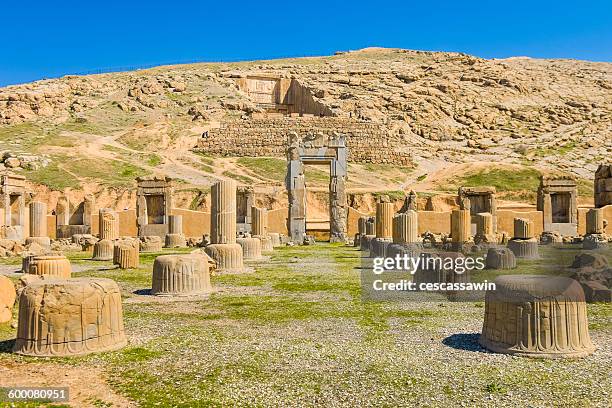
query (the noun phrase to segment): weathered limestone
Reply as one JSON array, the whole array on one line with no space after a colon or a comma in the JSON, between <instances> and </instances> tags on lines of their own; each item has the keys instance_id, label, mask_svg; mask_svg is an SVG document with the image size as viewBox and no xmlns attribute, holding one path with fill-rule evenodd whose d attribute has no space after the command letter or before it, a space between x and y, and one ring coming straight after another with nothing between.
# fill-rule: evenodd
<instances>
[{"instance_id":1,"label":"weathered limestone","mask_svg":"<svg viewBox=\"0 0 612 408\"><path fill-rule=\"evenodd\" d=\"M393 217L393 242L401 244L413 244L419 242L418 227L418 216L416 211L412 210L407 210L406 212L398 214Z\"/></svg>"},{"instance_id":2,"label":"weathered limestone","mask_svg":"<svg viewBox=\"0 0 612 408\"><path fill-rule=\"evenodd\" d=\"M216 270L220 273L231 273L242 272L244 271L243 252L242 247L236 243L231 244L211 244L205 247L205 252L215 261L217 266Z\"/></svg>"},{"instance_id":3,"label":"weathered limestone","mask_svg":"<svg viewBox=\"0 0 612 408\"><path fill-rule=\"evenodd\" d=\"M596 209L612 204L612 164L600 164L595 172L594 189L594 200Z\"/></svg>"},{"instance_id":4,"label":"weathered limestone","mask_svg":"<svg viewBox=\"0 0 612 408\"><path fill-rule=\"evenodd\" d=\"M389 202L378 202L376 206L376 238L387 238L391 239L393 235L393 225L394 207L393 203Z\"/></svg>"},{"instance_id":5,"label":"weathered limestone","mask_svg":"<svg viewBox=\"0 0 612 408\"><path fill-rule=\"evenodd\" d=\"M489 248L487 252L486 259L486 269L512 269L516 268L516 258L514 254L510 249L506 248Z\"/></svg>"},{"instance_id":6,"label":"weathered limestone","mask_svg":"<svg viewBox=\"0 0 612 408\"><path fill-rule=\"evenodd\" d=\"M252 186L237 186L236 191L236 227L239 232L252 232L252 209L254 198L254 190Z\"/></svg>"},{"instance_id":7,"label":"weathered limestone","mask_svg":"<svg viewBox=\"0 0 612 408\"><path fill-rule=\"evenodd\" d=\"M538 240L534 236L534 228L533 221L528 219L514 218L514 236L508 243L508 248L514 253L517 258L522 258L533 259L539 257L538 250Z\"/></svg>"},{"instance_id":8,"label":"weathered limestone","mask_svg":"<svg viewBox=\"0 0 612 408\"><path fill-rule=\"evenodd\" d=\"M2 228L2 237L7 239L18 240L22 240L24 235L25 215L25 177L20 175L9 173L0 174L0 205L4 211L4 220Z\"/></svg>"},{"instance_id":9,"label":"weathered limestone","mask_svg":"<svg viewBox=\"0 0 612 408\"><path fill-rule=\"evenodd\" d=\"M568 177L562 177L552 178L541 176L538 190L537 209L543 212L544 231L556 231L564 235L577 235L577 219L578 215L577 206L577 185L575 179Z\"/></svg>"},{"instance_id":10,"label":"weathered limestone","mask_svg":"<svg viewBox=\"0 0 612 408\"><path fill-rule=\"evenodd\" d=\"M185 235L184 237L182 225L183 223L183 217L180 215L169 215L168 218L169 231L165 238L165 248L183 248L187 246Z\"/></svg>"},{"instance_id":11,"label":"weathered limestone","mask_svg":"<svg viewBox=\"0 0 612 408\"><path fill-rule=\"evenodd\" d=\"M213 185L211 191L211 241L215 244L230 244L235 243L236 235L236 182L232 180L222 180Z\"/></svg>"},{"instance_id":12,"label":"weathered limestone","mask_svg":"<svg viewBox=\"0 0 612 408\"><path fill-rule=\"evenodd\" d=\"M485 186L479 187L460 187L458 191L458 197L460 209L470 211L471 221L471 233L476 232L478 224L477 215L481 213L487 213L491 214L491 222L492 234L497 233L497 220L496 191L495 187Z\"/></svg>"},{"instance_id":13,"label":"weathered limestone","mask_svg":"<svg viewBox=\"0 0 612 408\"><path fill-rule=\"evenodd\" d=\"M604 218L603 209L595 208L596 209L591 209L587 212L586 217L586 234L605 234L604 225L605 220Z\"/></svg>"},{"instance_id":14,"label":"weathered limestone","mask_svg":"<svg viewBox=\"0 0 612 408\"><path fill-rule=\"evenodd\" d=\"M504 275L495 279L496 291L487 291L485 302L485 315L483 329L479 341L482 346L494 352L539 358L563 358L584 357L594 352L595 348L589 337L587 313L583 290L579 283L572 279L560 277L525 275Z\"/></svg>"},{"instance_id":15,"label":"weathered limestone","mask_svg":"<svg viewBox=\"0 0 612 408\"><path fill-rule=\"evenodd\" d=\"M64 255L38 255L40 256L35 256L29 260L28 270L28 274L53 276L59 278L70 278L72 270L70 262Z\"/></svg>"},{"instance_id":16,"label":"weathered limestone","mask_svg":"<svg viewBox=\"0 0 612 408\"><path fill-rule=\"evenodd\" d=\"M133 239L127 239L120 241L116 241L114 245L113 260L113 264L118 265L122 269L134 269L139 267L139 240Z\"/></svg>"},{"instance_id":17,"label":"weathered limestone","mask_svg":"<svg viewBox=\"0 0 612 408\"><path fill-rule=\"evenodd\" d=\"M261 249L262 253L265 252L269 252L273 251L273 244L272 239L268 236L262 237L264 236L257 236L261 243Z\"/></svg>"},{"instance_id":18,"label":"weathered limestone","mask_svg":"<svg viewBox=\"0 0 612 408\"><path fill-rule=\"evenodd\" d=\"M165 255L157 257L154 262L153 271L152 289L151 294L159 296L180 296L200 294L210 292L212 288L210 280L210 276L207 259L204 255L195 253L180 255Z\"/></svg>"},{"instance_id":19,"label":"weathered limestone","mask_svg":"<svg viewBox=\"0 0 612 408\"><path fill-rule=\"evenodd\" d=\"M474 217L476 220L476 234L474 238L474 243L479 244L483 243L492 244L497 243L497 239L496 235L494 231L493 220L493 216L489 213L479 213Z\"/></svg>"},{"instance_id":20,"label":"weathered limestone","mask_svg":"<svg viewBox=\"0 0 612 408\"><path fill-rule=\"evenodd\" d=\"M232 180L222 180L213 185L211 191L211 244L205 247L205 252L217 263L217 269L220 273L227 272L244 272L243 252L242 247L236 243L236 183Z\"/></svg>"},{"instance_id":21,"label":"weathered limestone","mask_svg":"<svg viewBox=\"0 0 612 408\"><path fill-rule=\"evenodd\" d=\"M261 242L259 238L247 237L242 238L237 238L236 241L242 248L243 252L243 260L258 260L262 258L262 249Z\"/></svg>"},{"instance_id":22,"label":"weathered limestone","mask_svg":"<svg viewBox=\"0 0 612 408\"><path fill-rule=\"evenodd\" d=\"M32 201L29 205L30 220L29 227L29 233L30 237L48 237L47 226L47 206L45 202Z\"/></svg>"},{"instance_id":23,"label":"weathered limestone","mask_svg":"<svg viewBox=\"0 0 612 408\"><path fill-rule=\"evenodd\" d=\"M366 231L365 235L375 236L376 234L377 227L376 226L376 218L374 217L369 217L368 221L366 223Z\"/></svg>"},{"instance_id":24,"label":"weathered limestone","mask_svg":"<svg viewBox=\"0 0 612 408\"><path fill-rule=\"evenodd\" d=\"M358 220L358 231L355 235L353 243L354 247L360 247L360 241L361 237L365 235L366 231L366 223L369 217L367 216L361 216Z\"/></svg>"},{"instance_id":25,"label":"weathered limestone","mask_svg":"<svg viewBox=\"0 0 612 408\"><path fill-rule=\"evenodd\" d=\"M583 249L591 250L596 249L608 247L608 238L605 232L606 221L604 218L603 209L598 208L588 210L586 217L586 234L583 240Z\"/></svg>"},{"instance_id":26,"label":"weathered limestone","mask_svg":"<svg viewBox=\"0 0 612 408\"><path fill-rule=\"evenodd\" d=\"M158 252L162 251L163 241L159 236L140 236L140 252L147 253L154 252Z\"/></svg>"},{"instance_id":27,"label":"weathered limestone","mask_svg":"<svg viewBox=\"0 0 612 408\"><path fill-rule=\"evenodd\" d=\"M122 311L121 293L117 284L110 279L96 278L77 278L68 280L48 279L32 283L25 287L20 295L17 337L12 351L23 355L56 357L81 355L96 352L114 350L125 346L127 342L124 331Z\"/></svg>"},{"instance_id":28,"label":"weathered limestone","mask_svg":"<svg viewBox=\"0 0 612 408\"><path fill-rule=\"evenodd\" d=\"M251 232L252 236L259 237L266 237L268 234L268 213L267 209L259 208L253 206L251 209Z\"/></svg>"},{"instance_id":29,"label":"weathered limestone","mask_svg":"<svg viewBox=\"0 0 612 408\"><path fill-rule=\"evenodd\" d=\"M184 234L174 234L168 233L170 234L166 234L164 247L169 248L183 248L187 247L187 242L185 237Z\"/></svg>"},{"instance_id":30,"label":"weathered limestone","mask_svg":"<svg viewBox=\"0 0 612 408\"><path fill-rule=\"evenodd\" d=\"M337 134L327 135L322 133L312 134L307 134L302 137L295 132L290 132L288 138L287 158L288 162L286 179L285 179L289 202L287 227L291 241L298 244L302 244L306 235L306 188L304 170L304 164L329 164L330 172L329 196L330 208L330 242L347 242L347 215L348 207L345 186L347 171L347 151L345 137Z\"/></svg>"},{"instance_id":31,"label":"weathered limestone","mask_svg":"<svg viewBox=\"0 0 612 408\"><path fill-rule=\"evenodd\" d=\"M172 208L174 185L172 178L167 177L147 176L147 177L137 177L137 195L136 204L138 231L138 237L153 236L157 236L163 239L168 231L168 217L171 212Z\"/></svg>"},{"instance_id":32,"label":"weathered limestone","mask_svg":"<svg viewBox=\"0 0 612 408\"><path fill-rule=\"evenodd\" d=\"M107 208L103 208L99 210L99 234L101 240L115 240L119 238L119 217L117 213L111 209Z\"/></svg>"},{"instance_id":33,"label":"weathered limestone","mask_svg":"<svg viewBox=\"0 0 612 408\"><path fill-rule=\"evenodd\" d=\"M101 261L107 261L113 259L114 247L114 243L109 239L102 239L95 243L93 250L92 260Z\"/></svg>"},{"instance_id":34,"label":"weathered limestone","mask_svg":"<svg viewBox=\"0 0 612 408\"><path fill-rule=\"evenodd\" d=\"M451 214L451 239L454 244L461 244L470 241L471 235L470 233L471 229L471 217L469 209L460 209L456 210L453 210Z\"/></svg>"},{"instance_id":35,"label":"weathered limestone","mask_svg":"<svg viewBox=\"0 0 612 408\"><path fill-rule=\"evenodd\" d=\"M268 233L268 236L271 238L273 247L279 247L282 245L281 238L279 233Z\"/></svg>"},{"instance_id":36,"label":"weathered limestone","mask_svg":"<svg viewBox=\"0 0 612 408\"><path fill-rule=\"evenodd\" d=\"M529 239L534 237L534 224L532 220L519 218L514 218L514 234L513 238L524 239Z\"/></svg>"},{"instance_id":37,"label":"weathered limestone","mask_svg":"<svg viewBox=\"0 0 612 408\"><path fill-rule=\"evenodd\" d=\"M93 209L95 205L95 197L91 194L86 195L81 203L74 203L70 202L69 197L64 194L58 198L56 209L56 238L69 238L76 234L91 234L91 229L93 213Z\"/></svg>"},{"instance_id":38,"label":"weathered limestone","mask_svg":"<svg viewBox=\"0 0 612 408\"><path fill-rule=\"evenodd\" d=\"M7 276L0 275L0 323L4 323L8 322L12 320L13 308L16 298L16 292L15 287L11 280Z\"/></svg>"}]
</instances>

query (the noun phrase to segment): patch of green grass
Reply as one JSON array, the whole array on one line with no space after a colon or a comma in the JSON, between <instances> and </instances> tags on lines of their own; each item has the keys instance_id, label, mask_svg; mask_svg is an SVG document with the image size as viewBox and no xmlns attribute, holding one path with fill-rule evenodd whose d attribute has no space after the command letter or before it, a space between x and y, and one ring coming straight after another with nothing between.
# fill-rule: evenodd
<instances>
[{"instance_id":1,"label":"patch of green grass","mask_svg":"<svg viewBox=\"0 0 612 408\"><path fill-rule=\"evenodd\" d=\"M246 185L253 183L253 179L247 176L236 174L230 171L224 171L222 174L223 176L231 178L243 184L248 184Z\"/></svg>"},{"instance_id":2,"label":"patch of green grass","mask_svg":"<svg viewBox=\"0 0 612 408\"><path fill-rule=\"evenodd\" d=\"M66 163L67 168L73 173L82 177L96 180L103 184L113 187L124 187L133 185L136 177L148 174L146 170L126 162L115 160L91 159L74 159Z\"/></svg>"},{"instance_id":3,"label":"patch of green grass","mask_svg":"<svg viewBox=\"0 0 612 408\"><path fill-rule=\"evenodd\" d=\"M65 157L59 157L57 156L52 158L50 163L46 167L42 167L36 170L25 170L21 173L31 182L44 185L48 187L52 190L60 191L69 188L78 188L80 184L79 180L60 166L60 163L67 163L69 160Z\"/></svg>"},{"instance_id":4,"label":"patch of green grass","mask_svg":"<svg viewBox=\"0 0 612 408\"><path fill-rule=\"evenodd\" d=\"M260 157L241 157L237 159L237 164L244 167L261 177L278 181L284 180L286 174L287 162L281 159Z\"/></svg>"}]
</instances>

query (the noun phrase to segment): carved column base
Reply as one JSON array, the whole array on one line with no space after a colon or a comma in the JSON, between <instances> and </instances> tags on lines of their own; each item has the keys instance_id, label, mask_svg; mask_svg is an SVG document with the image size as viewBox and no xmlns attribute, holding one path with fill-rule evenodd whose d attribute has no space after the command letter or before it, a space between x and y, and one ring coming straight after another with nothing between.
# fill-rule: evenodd
<instances>
[{"instance_id":1,"label":"carved column base","mask_svg":"<svg viewBox=\"0 0 612 408\"><path fill-rule=\"evenodd\" d=\"M535 238L525 239L521 239L515 238L508 241L508 247L514 254L518 258L534 259L539 258L538 247L538 240Z\"/></svg>"}]
</instances>

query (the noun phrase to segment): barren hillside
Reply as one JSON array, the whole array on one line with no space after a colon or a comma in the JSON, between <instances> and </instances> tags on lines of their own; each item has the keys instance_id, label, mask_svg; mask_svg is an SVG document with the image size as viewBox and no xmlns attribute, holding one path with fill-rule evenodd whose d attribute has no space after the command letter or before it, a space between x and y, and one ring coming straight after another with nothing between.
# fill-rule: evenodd
<instances>
[{"instance_id":1,"label":"barren hillside","mask_svg":"<svg viewBox=\"0 0 612 408\"><path fill-rule=\"evenodd\" d=\"M412 156L412 167L350 164L349 190L357 192L399 191L410 188L430 193L454 190L458 183L494 184L510 199L529 200L539 173L554 171L570 172L579 178L583 199L592 199L591 182L597 163L610 160L612 149L612 63L521 58L489 60L462 54L388 49L368 49L325 57L232 63L207 63L161 67L145 70L84 76L70 76L0 89L0 149L4 152L2 165L26 176L40 195L56 196L52 191L71 189L76 193L93 192L105 200L122 206L136 175L157 172L181 179L181 199L188 206L206 205L200 196L215 178L230 177L268 192L273 201L282 195L283 158L216 158L190 151L202 133L225 119L250 115L260 110L236 85L236 78L257 72L294 78L309 87L313 97L337 115L383 123L392 135L401 135ZM309 179L315 190L327 182L325 173L313 167Z\"/></svg>"}]
</instances>

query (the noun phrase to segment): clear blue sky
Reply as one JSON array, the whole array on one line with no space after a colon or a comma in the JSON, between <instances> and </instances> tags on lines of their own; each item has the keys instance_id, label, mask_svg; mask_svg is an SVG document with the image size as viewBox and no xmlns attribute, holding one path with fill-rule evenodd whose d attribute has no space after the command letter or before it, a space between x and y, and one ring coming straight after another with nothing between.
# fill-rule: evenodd
<instances>
[{"instance_id":1,"label":"clear blue sky","mask_svg":"<svg viewBox=\"0 0 612 408\"><path fill-rule=\"evenodd\" d=\"M196 60L217 61L262 59L288 56L329 55L335 51L380 46L427 50L459 51L487 58L515 56L528 56L546 58L572 58L612 62L612 0L564 1L474 1L466 0L444 1L321 1L317 0L272 2L254 1L164 1L115 0L22 2L5 0L0 7L2 18L2 39L0 43L0 86L67 74L103 69Z\"/></svg>"}]
</instances>

